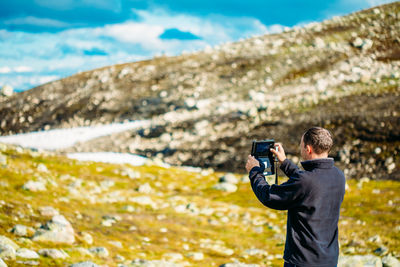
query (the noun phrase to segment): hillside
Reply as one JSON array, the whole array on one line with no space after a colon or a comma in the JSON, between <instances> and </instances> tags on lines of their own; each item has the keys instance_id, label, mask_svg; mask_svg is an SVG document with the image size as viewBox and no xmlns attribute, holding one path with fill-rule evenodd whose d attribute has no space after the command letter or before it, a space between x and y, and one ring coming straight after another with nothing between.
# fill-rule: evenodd
<instances>
[{"instance_id":1,"label":"hillside","mask_svg":"<svg viewBox=\"0 0 400 267\"><path fill-rule=\"evenodd\" d=\"M220 170L243 172L243 165L253 139L273 138L283 143L289 154L295 161L300 137L305 129L312 125L324 126L334 133L336 145L331 154L345 171L347 177L360 178L365 176L374 179L400 179L400 60L400 2L390 4L298 28L294 28L280 34L260 36L234 43L228 43L191 54L185 54L175 57L159 57L151 60L117 65L77 74L67 78L40 86L31 90L0 100L0 130L2 135L40 130L114 122L148 119L152 121L151 126L116 134L79 144L58 152L89 151L106 151L129 152L151 157L158 156L170 164L210 167Z\"/></svg>"},{"instance_id":2,"label":"hillside","mask_svg":"<svg viewBox=\"0 0 400 267\"><path fill-rule=\"evenodd\" d=\"M252 191L247 178L236 174L214 172L210 169L167 167L150 162L142 166L121 165L76 161L51 153L40 153L18 147L0 145L0 186L2 190L0 202L0 256L8 266L67 266L71 264L89 261L104 266L132 267L137 266L218 266L236 262L237 265L223 265L232 267L283 266L282 256L285 234L286 212L282 211L268 210L259 203ZM339 267L362 266L382 266L382 260L387 266L394 267L400 262L393 257L400 257L400 231L399 227L400 183L395 181L369 181L365 179L361 181L352 180L348 182L339 225L341 250ZM214 187L228 184L238 190L222 191ZM361 261L364 265L355 265Z\"/></svg>"}]
</instances>

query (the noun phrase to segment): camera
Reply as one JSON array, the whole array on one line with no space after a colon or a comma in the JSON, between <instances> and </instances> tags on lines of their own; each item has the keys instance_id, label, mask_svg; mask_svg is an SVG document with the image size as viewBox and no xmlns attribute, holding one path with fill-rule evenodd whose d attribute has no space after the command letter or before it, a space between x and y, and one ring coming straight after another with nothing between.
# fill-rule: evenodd
<instances>
[{"instance_id":1,"label":"camera","mask_svg":"<svg viewBox=\"0 0 400 267\"><path fill-rule=\"evenodd\" d=\"M263 174L266 175L274 175L276 170L275 171L275 167L274 154L269 150L274 147L275 142L273 138L268 140L257 141L253 141L252 146L251 155L255 157L258 160L264 165L265 169Z\"/></svg>"}]
</instances>

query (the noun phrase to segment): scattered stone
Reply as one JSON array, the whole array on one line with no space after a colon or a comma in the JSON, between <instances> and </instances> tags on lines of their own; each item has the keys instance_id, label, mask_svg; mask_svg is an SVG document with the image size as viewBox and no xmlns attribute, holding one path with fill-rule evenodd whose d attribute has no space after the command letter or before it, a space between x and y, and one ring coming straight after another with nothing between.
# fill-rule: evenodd
<instances>
[{"instance_id":1,"label":"scattered stone","mask_svg":"<svg viewBox=\"0 0 400 267\"><path fill-rule=\"evenodd\" d=\"M227 173L227 174L221 177L220 176L219 182L222 183L226 183L237 184L239 182L235 175L231 173Z\"/></svg>"},{"instance_id":2,"label":"scattered stone","mask_svg":"<svg viewBox=\"0 0 400 267\"><path fill-rule=\"evenodd\" d=\"M39 265L39 262L37 261L16 261L17 264L22 265L30 265L35 266Z\"/></svg>"},{"instance_id":3,"label":"scattered stone","mask_svg":"<svg viewBox=\"0 0 400 267\"><path fill-rule=\"evenodd\" d=\"M0 154L0 165L4 167L8 166L7 165L7 157L1 153Z\"/></svg>"},{"instance_id":4,"label":"scattered stone","mask_svg":"<svg viewBox=\"0 0 400 267\"><path fill-rule=\"evenodd\" d=\"M200 261L204 259L204 254L201 252L191 252L186 255L187 257L193 259L191 260Z\"/></svg>"},{"instance_id":5,"label":"scattered stone","mask_svg":"<svg viewBox=\"0 0 400 267\"><path fill-rule=\"evenodd\" d=\"M124 211L130 212L134 212L135 210L135 208L134 207L130 205L127 205L122 208Z\"/></svg>"},{"instance_id":6,"label":"scattered stone","mask_svg":"<svg viewBox=\"0 0 400 267\"><path fill-rule=\"evenodd\" d=\"M258 249L252 248L254 249L249 249L245 250L244 254L250 256L264 256L268 254L266 251L259 249Z\"/></svg>"},{"instance_id":7,"label":"scattered stone","mask_svg":"<svg viewBox=\"0 0 400 267\"><path fill-rule=\"evenodd\" d=\"M131 169L132 168L124 168L121 173L121 175L126 176L127 176L131 179L136 179L140 178L140 173Z\"/></svg>"},{"instance_id":8,"label":"scattered stone","mask_svg":"<svg viewBox=\"0 0 400 267\"><path fill-rule=\"evenodd\" d=\"M87 244L91 245L93 242L93 238L91 234L90 236L90 234L86 232L82 232L81 235L82 241Z\"/></svg>"},{"instance_id":9,"label":"scattered stone","mask_svg":"<svg viewBox=\"0 0 400 267\"><path fill-rule=\"evenodd\" d=\"M37 170L41 172L48 173L49 171L47 167L42 163L41 163L37 166Z\"/></svg>"},{"instance_id":10,"label":"scattered stone","mask_svg":"<svg viewBox=\"0 0 400 267\"><path fill-rule=\"evenodd\" d=\"M390 255L386 256L382 258L383 267L400 267L400 261L396 258Z\"/></svg>"},{"instance_id":11,"label":"scattered stone","mask_svg":"<svg viewBox=\"0 0 400 267\"><path fill-rule=\"evenodd\" d=\"M100 267L100 266L94 263L89 261L84 261L86 262L81 262L70 265L70 267Z\"/></svg>"},{"instance_id":12,"label":"scattered stone","mask_svg":"<svg viewBox=\"0 0 400 267\"><path fill-rule=\"evenodd\" d=\"M35 229L31 227L23 226L25 225L18 225L20 224L16 225L11 229L11 233L12 233L18 236L29 237L33 235L35 231Z\"/></svg>"},{"instance_id":13,"label":"scattered stone","mask_svg":"<svg viewBox=\"0 0 400 267\"><path fill-rule=\"evenodd\" d=\"M69 257L69 255L65 252L63 250L55 249L42 249L38 251L39 254L45 257L47 257L55 259L64 259Z\"/></svg>"},{"instance_id":14,"label":"scattered stone","mask_svg":"<svg viewBox=\"0 0 400 267\"><path fill-rule=\"evenodd\" d=\"M163 258L165 258L170 261L177 262L182 261L184 259L182 255L183 254L177 253L165 253L164 255L163 253Z\"/></svg>"},{"instance_id":15,"label":"scattered stone","mask_svg":"<svg viewBox=\"0 0 400 267\"><path fill-rule=\"evenodd\" d=\"M373 267L380 267L382 266L382 262L380 258L376 256L372 255L365 255L363 256L357 255L355 256L339 256L339 258L338 267L356 267L360 266L360 267L364 266Z\"/></svg>"},{"instance_id":16,"label":"scattered stone","mask_svg":"<svg viewBox=\"0 0 400 267\"><path fill-rule=\"evenodd\" d=\"M54 208L50 206L45 206L43 207L39 207L39 209L38 209L41 216L52 217L58 215L59 215L59 211Z\"/></svg>"},{"instance_id":17,"label":"scattered stone","mask_svg":"<svg viewBox=\"0 0 400 267\"><path fill-rule=\"evenodd\" d=\"M129 198L129 201L136 203L140 205L147 205L154 206L155 204L151 198L152 197L146 196L136 196L138 197L133 197Z\"/></svg>"},{"instance_id":18,"label":"scattered stone","mask_svg":"<svg viewBox=\"0 0 400 267\"><path fill-rule=\"evenodd\" d=\"M16 249L12 246L8 244L0 244L0 258L8 260L14 260L16 256Z\"/></svg>"},{"instance_id":19,"label":"scattered stone","mask_svg":"<svg viewBox=\"0 0 400 267\"><path fill-rule=\"evenodd\" d=\"M388 254L389 253L389 249L385 246L381 245L380 247L375 250L374 249L374 253L380 256L383 256Z\"/></svg>"},{"instance_id":20,"label":"scattered stone","mask_svg":"<svg viewBox=\"0 0 400 267\"><path fill-rule=\"evenodd\" d=\"M149 184L150 183L146 183L144 184L139 186L139 188L137 190L138 192L146 194L149 194L153 192L153 190Z\"/></svg>"},{"instance_id":21,"label":"scattered stone","mask_svg":"<svg viewBox=\"0 0 400 267\"><path fill-rule=\"evenodd\" d=\"M25 190L26 190L34 192L43 191L47 190L46 189L46 186L44 182L42 181L34 181L30 180L21 187Z\"/></svg>"},{"instance_id":22,"label":"scattered stone","mask_svg":"<svg viewBox=\"0 0 400 267\"><path fill-rule=\"evenodd\" d=\"M33 238L33 241L51 242L56 243L63 243L70 244L74 243L75 239L74 234L74 230L69 222L65 218L64 216L60 215L56 215L49 221L39 229L36 232Z\"/></svg>"},{"instance_id":23,"label":"scattered stone","mask_svg":"<svg viewBox=\"0 0 400 267\"><path fill-rule=\"evenodd\" d=\"M368 242L377 243L381 243L382 241L380 236L379 235L375 235L373 236L369 238L368 237Z\"/></svg>"},{"instance_id":24,"label":"scattered stone","mask_svg":"<svg viewBox=\"0 0 400 267\"><path fill-rule=\"evenodd\" d=\"M228 192L232 193L237 191L237 186L233 184L224 182L223 183L219 183L213 186L213 189L219 190L221 191Z\"/></svg>"},{"instance_id":25,"label":"scattered stone","mask_svg":"<svg viewBox=\"0 0 400 267\"><path fill-rule=\"evenodd\" d=\"M35 259L39 258L39 256L35 251L25 248L21 248L16 251L16 256L22 258L31 259Z\"/></svg>"},{"instance_id":26,"label":"scattered stone","mask_svg":"<svg viewBox=\"0 0 400 267\"><path fill-rule=\"evenodd\" d=\"M119 241L109 241L107 242L115 247L119 248L123 248L123 246L121 242Z\"/></svg>"},{"instance_id":27,"label":"scattered stone","mask_svg":"<svg viewBox=\"0 0 400 267\"><path fill-rule=\"evenodd\" d=\"M179 265L175 263L162 260L154 260L150 261L141 259L136 259L134 260L127 265L130 267L181 267L180 263Z\"/></svg>"},{"instance_id":28,"label":"scattered stone","mask_svg":"<svg viewBox=\"0 0 400 267\"><path fill-rule=\"evenodd\" d=\"M4 236L0 236L0 245L8 245L15 249L15 250L19 248L19 246L10 239Z\"/></svg>"},{"instance_id":29,"label":"scattered stone","mask_svg":"<svg viewBox=\"0 0 400 267\"><path fill-rule=\"evenodd\" d=\"M104 247L92 247L94 248L90 248L89 251L93 254L99 257L104 258L108 257L109 255L109 254L108 250Z\"/></svg>"},{"instance_id":30,"label":"scattered stone","mask_svg":"<svg viewBox=\"0 0 400 267\"><path fill-rule=\"evenodd\" d=\"M258 267L261 265L255 264L247 264L239 262L234 262L232 263L226 263L219 266L222 267Z\"/></svg>"},{"instance_id":31,"label":"scattered stone","mask_svg":"<svg viewBox=\"0 0 400 267\"><path fill-rule=\"evenodd\" d=\"M13 88L9 85L5 85L1 88L0 93L0 95L7 97L9 97L13 95L14 93L14 92Z\"/></svg>"}]
</instances>

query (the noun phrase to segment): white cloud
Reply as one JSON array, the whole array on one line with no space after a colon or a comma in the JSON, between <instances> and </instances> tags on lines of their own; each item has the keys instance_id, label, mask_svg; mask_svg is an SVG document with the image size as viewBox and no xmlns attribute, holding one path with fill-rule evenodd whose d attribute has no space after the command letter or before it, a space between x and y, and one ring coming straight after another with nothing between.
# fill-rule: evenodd
<instances>
[{"instance_id":1,"label":"white cloud","mask_svg":"<svg viewBox=\"0 0 400 267\"><path fill-rule=\"evenodd\" d=\"M146 23L126 22L124 23L111 25L107 25L103 28L99 28L95 29L95 33L102 35L109 36L114 38L119 41L131 43L140 44L144 47L156 49L160 47L161 42L158 36L164 32L164 27L159 25L150 25Z\"/></svg>"},{"instance_id":2,"label":"white cloud","mask_svg":"<svg viewBox=\"0 0 400 267\"><path fill-rule=\"evenodd\" d=\"M9 25L28 25L43 26L59 28L62 28L70 26L70 24L62 21L46 18L41 18L30 16L26 16L28 17L20 17L7 20L4 21L4 24Z\"/></svg>"},{"instance_id":3,"label":"white cloud","mask_svg":"<svg viewBox=\"0 0 400 267\"><path fill-rule=\"evenodd\" d=\"M17 73L26 72L31 72L34 70L30 67L28 66L18 66L13 68L14 72L19 72Z\"/></svg>"},{"instance_id":4,"label":"white cloud","mask_svg":"<svg viewBox=\"0 0 400 267\"><path fill-rule=\"evenodd\" d=\"M4 67L0 67L0 73L4 74L9 73L11 72L11 68L10 68L6 66Z\"/></svg>"}]
</instances>

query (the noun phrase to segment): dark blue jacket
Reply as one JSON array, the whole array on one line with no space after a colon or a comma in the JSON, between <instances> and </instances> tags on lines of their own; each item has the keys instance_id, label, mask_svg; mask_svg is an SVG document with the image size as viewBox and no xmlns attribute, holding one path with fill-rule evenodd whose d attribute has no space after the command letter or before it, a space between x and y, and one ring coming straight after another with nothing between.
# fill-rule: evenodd
<instances>
[{"instance_id":1,"label":"dark blue jacket","mask_svg":"<svg viewBox=\"0 0 400 267\"><path fill-rule=\"evenodd\" d=\"M340 207L345 193L345 178L343 173L339 169L334 166L334 160L329 158L311 160L302 162L304 171L300 170L294 163L287 159L280 166L281 170L289 177L288 181L279 185L269 185L266 181L264 176L262 167L256 167L252 168L249 175L253 191L261 203L270 208L280 210L288 210L286 242L284 256L284 261L303 267L332 267L337 265L339 251L338 244L338 223L340 211Z\"/></svg>"}]
</instances>

